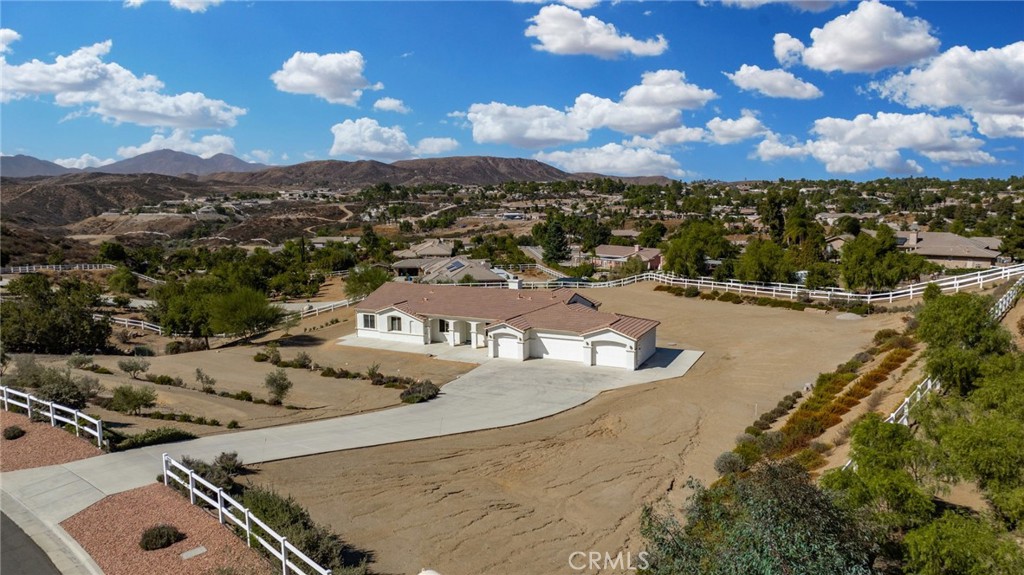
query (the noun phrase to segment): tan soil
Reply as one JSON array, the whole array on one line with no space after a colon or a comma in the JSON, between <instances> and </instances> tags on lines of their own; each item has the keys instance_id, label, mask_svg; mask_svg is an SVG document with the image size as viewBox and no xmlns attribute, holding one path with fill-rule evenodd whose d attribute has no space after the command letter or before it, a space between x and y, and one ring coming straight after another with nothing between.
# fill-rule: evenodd
<instances>
[{"instance_id":1,"label":"tan soil","mask_svg":"<svg viewBox=\"0 0 1024 575\"><path fill-rule=\"evenodd\" d=\"M1024 317L1024 305L1019 300L1013 309L1011 309L1003 320L1003 325L1013 334L1015 343L1019 349L1024 349L1024 334L1018 328L1018 324Z\"/></svg>"},{"instance_id":2,"label":"tan soil","mask_svg":"<svg viewBox=\"0 0 1024 575\"><path fill-rule=\"evenodd\" d=\"M52 427L47 423L31 422L27 416L4 411L0 407L0 428L17 425L26 431L25 435L15 440L0 439L0 472L6 472L65 463L95 456L103 453L94 443L90 444L87 438L93 438L85 434L80 438L59 428Z\"/></svg>"},{"instance_id":3,"label":"tan soil","mask_svg":"<svg viewBox=\"0 0 1024 575\"><path fill-rule=\"evenodd\" d=\"M186 413L220 421L221 427L180 423L126 415L90 406L86 412L118 425L120 431L132 433L164 426L172 426L201 436L225 432L228 421L235 420L245 429L266 427L360 413L400 405L399 390L373 386L367 380L326 378L308 370L287 368L286 373L294 385L284 402L302 409L257 404L203 393L194 379L197 367L216 380L215 390L232 392L248 391L256 398L268 398L263 379L276 367L266 363L254 362L253 357L264 345L254 344L197 352L148 358L151 366L148 373L182 378L187 388L157 386L145 381L132 380L116 366L121 356L95 356L95 362L113 371L114 375L80 374L97 377L108 391L125 384L155 388L158 394L156 411ZM365 373L369 365L380 364L381 373L430 380L441 386L473 368L472 364L440 360L427 355L409 354L337 345L338 338L353 332L354 310L347 308L307 319L291 331L292 336L280 339L282 359L290 360L304 350L317 364ZM282 332L274 332L260 342L281 338ZM333 318L339 319L341 323L318 329ZM63 365L63 358L52 358L53 363Z\"/></svg>"},{"instance_id":4,"label":"tan soil","mask_svg":"<svg viewBox=\"0 0 1024 575\"><path fill-rule=\"evenodd\" d=\"M902 326L897 315L878 315L858 320L838 320L835 315L693 300L652 291L652 283L617 289L601 289L588 294L603 302L602 309L661 320L658 346L704 350L706 354L685 377L604 393L587 404L545 420L508 428L262 464L254 482L268 483L298 499L318 521L327 523L348 542L377 554L373 570L389 573L416 573L425 566L446 573L568 573L568 557L573 551L639 551L638 520L642 505L662 500L677 508L688 495L683 485L689 475L705 481L714 480L713 462L755 418L755 413L771 408L779 399L867 346L876 330Z\"/></svg>"},{"instance_id":5,"label":"tan soil","mask_svg":"<svg viewBox=\"0 0 1024 575\"><path fill-rule=\"evenodd\" d=\"M161 484L154 484L106 497L61 523L62 527L77 540L107 575L173 574L178 575L215 575L219 568L238 575L262 575L274 571L269 562L224 526L220 525L216 517L193 505L182 495ZM145 552L138 544L145 529L159 524L170 524L186 535L185 539L164 549ZM189 559L182 559L180 555L201 546L208 551Z\"/></svg>"}]
</instances>

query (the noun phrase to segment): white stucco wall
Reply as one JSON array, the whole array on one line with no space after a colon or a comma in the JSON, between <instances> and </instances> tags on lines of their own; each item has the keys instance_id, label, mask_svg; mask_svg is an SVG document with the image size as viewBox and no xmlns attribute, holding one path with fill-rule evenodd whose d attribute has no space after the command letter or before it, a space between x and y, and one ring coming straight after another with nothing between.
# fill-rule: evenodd
<instances>
[{"instance_id":1,"label":"white stucco wall","mask_svg":"<svg viewBox=\"0 0 1024 575\"><path fill-rule=\"evenodd\" d=\"M637 369L656 352L656 328L650 330L643 336L638 341L636 345L636 353L634 369Z\"/></svg>"},{"instance_id":2,"label":"white stucco wall","mask_svg":"<svg viewBox=\"0 0 1024 575\"><path fill-rule=\"evenodd\" d=\"M583 358L582 350L583 346L583 338L577 335L555 332L536 330L530 330L529 347L529 357L536 358L556 359L581 362Z\"/></svg>"},{"instance_id":3,"label":"white stucco wall","mask_svg":"<svg viewBox=\"0 0 1024 575\"><path fill-rule=\"evenodd\" d=\"M417 318L396 310L386 310L376 314L368 314L376 316L376 329L363 328L363 313L357 313L357 336L410 343L422 344L426 343L429 336L425 331L424 323ZM401 330L393 331L389 329L391 317L398 317L401 321Z\"/></svg>"}]
</instances>

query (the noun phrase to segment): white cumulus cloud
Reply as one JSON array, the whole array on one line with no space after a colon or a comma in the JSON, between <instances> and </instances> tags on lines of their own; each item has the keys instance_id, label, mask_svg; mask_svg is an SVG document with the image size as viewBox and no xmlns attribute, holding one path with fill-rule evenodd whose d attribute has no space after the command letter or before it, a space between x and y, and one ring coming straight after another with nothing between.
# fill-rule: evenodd
<instances>
[{"instance_id":1,"label":"white cumulus cloud","mask_svg":"<svg viewBox=\"0 0 1024 575\"><path fill-rule=\"evenodd\" d=\"M249 161L255 161L260 163L267 164L271 161L274 154L273 150L253 149L243 158Z\"/></svg>"},{"instance_id":2,"label":"white cumulus cloud","mask_svg":"<svg viewBox=\"0 0 1024 575\"><path fill-rule=\"evenodd\" d=\"M803 65L825 71L860 72L875 72L886 68L906 66L936 53L939 47L939 40L931 35L931 25L921 18L909 18L893 8L876 1L861 1L854 11L838 17L819 28L814 28L811 32L812 44L802 52Z\"/></svg>"},{"instance_id":3,"label":"white cumulus cloud","mask_svg":"<svg viewBox=\"0 0 1024 575\"><path fill-rule=\"evenodd\" d=\"M776 59L782 66L787 67L799 63L806 48L804 44L798 39L786 33L777 33L773 38L773 52Z\"/></svg>"},{"instance_id":4,"label":"white cumulus cloud","mask_svg":"<svg viewBox=\"0 0 1024 575\"><path fill-rule=\"evenodd\" d=\"M26 97L53 95L56 104L63 107L84 106L82 114L97 114L105 120L118 123L125 122L146 126L191 129L235 126L238 117L245 114L246 110L206 96L198 91L171 95L160 93L165 85L154 75L137 76L119 64L105 62L104 57L111 51L112 42L109 40L81 48L66 56L57 56L52 64L35 59L18 65L9 65L5 59L1 60L3 82L0 101L5 102Z\"/></svg>"},{"instance_id":5,"label":"white cumulus cloud","mask_svg":"<svg viewBox=\"0 0 1024 575\"><path fill-rule=\"evenodd\" d=\"M603 146L594 148L582 148L566 151L541 152L534 155L534 159L554 165L568 172L595 172L608 175L629 176L641 176L664 175L682 177L685 173L676 160L669 155L651 149L640 147L627 147L613 142Z\"/></svg>"},{"instance_id":6,"label":"white cumulus cloud","mask_svg":"<svg viewBox=\"0 0 1024 575\"><path fill-rule=\"evenodd\" d=\"M740 89L750 91L756 91L766 96L777 98L810 99L818 98L823 95L819 88L810 83L801 80L791 73L782 69L763 70L759 66L743 64L735 73L724 73Z\"/></svg>"},{"instance_id":7,"label":"white cumulus cloud","mask_svg":"<svg viewBox=\"0 0 1024 575\"><path fill-rule=\"evenodd\" d=\"M404 114L411 112L411 110L406 106L402 100L390 97L384 97L379 99L373 104L373 110L394 112Z\"/></svg>"},{"instance_id":8,"label":"white cumulus cloud","mask_svg":"<svg viewBox=\"0 0 1024 575\"><path fill-rule=\"evenodd\" d=\"M21 39L21 37L19 33L12 29L4 28L0 28L0 54L7 53L11 44Z\"/></svg>"},{"instance_id":9,"label":"white cumulus cloud","mask_svg":"<svg viewBox=\"0 0 1024 575\"><path fill-rule=\"evenodd\" d=\"M63 167L73 169L81 169L104 166L115 162L113 158L102 159L87 153L77 158L66 158L52 160L57 164Z\"/></svg>"},{"instance_id":10,"label":"white cumulus cloud","mask_svg":"<svg viewBox=\"0 0 1024 575\"><path fill-rule=\"evenodd\" d=\"M353 120L349 119L330 128L335 138L330 152L330 156L354 156L361 159L394 160L404 159L422 155L434 155L450 151L459 145L455 140L448 138L423 138L415 146L411 145L404 130L400 126L382 127L376 120L366 117Z\"/></svg>"},{"instance_id":11,"label":"white cumulus cloud","mask_svg":"<svg viewBox=\"0 0 1024 575\"><path fill-rule=\"evenodd\" d=\"M326 54L295 52L292 57L283 63L282 68L272 74L271 78L278 90L289 93L314 95L334 104L341 104L355 106L365 90L380 90L384 86L380 83L372 84L363 76L365 64L364 58L360 52L354 50L344 53L330 53Z\"/></svg>"},{"instance_id":12,"label":"white cumulus cloud","mask_svg":"<svg viewBox=\"0 0 1024 575\"><path fill-rule=\"evenodd\" d=\"M137 146L126 146L118 148L117 154L124 158L129 158L145 153L167 149L197 155L203 158L209 158L219 153L234 154L235 150L234 140L230 137L218 134L204 136L194 141L192 132L182 129L174 129L169 136L162 133L155 133L150 140Z\"/></svg>"},{"instance_id":13,"label":"white cumulus cloud","mask_svg":"<svg viewBox=\"0 0 1024 575\"><path fill-rule=\"evenodd\" d=\"M586 10L592 8L600 3L600 0L558 0L559 3L569 6L578 10ZM550 4L555 3L551 0L513 0L514 3L541 4Z\"/></svg>"},{"instance_id":14,"label":"white cumulus cloud","mask_svg":"<svg viewBox=\"0 0 1024 575\"><path fill-rule=\"evenodd\" d=\"M985 141L972 136L973 126L967 118L937 116L921 113L911 115L879 112L875 115L862 114L850 119L828 117L817 120L812 130L815 137L802 143L785 143L776 134L768 134L758 147L754 156L766 161L787 157L810 156L824 164L829 173L852 173L875 169L897 174L923 173L923 169L917 161L902 156L904 150L916 153L936 163L963 166L973 166L997 163L995 158L981 149Z\"/></svg>"},{"instance_id":15,"label":"white cumulus cloud","mask_svg":"<svg viewBox=\"0 0 1024 575\"><path fill-rule=\"evenodd\" d=\"M971 114L982 134L991 137L1024 137L1024 40L999 48L975 51L963 46L953 47L921 67L897 74L887 80L871 84L882 96L913 108L925 107L935 109L958 107Z\"/></svg>"},{"instance_id":16,"label":"white cumulus cloud","mask_svg":"<svg viewBox=\"0 0 1024 575\"><path fill-rule=\"evenodd\" d=\"M621 34L614 25L605 22L593 16L583 16L579 11L560 5L549 5L540 9L537 15L530 19L531 25L525 30L525 36L537 39L539 43L533 45L533 49L563 55L590 55L608 59L624 54L631 54L635 56L658 56L668 49L668 42L662 35L646 40L638 40L627 34Z\"/></svg>"},{"instance_id":17,"label":"white cumulus cloud","mask_svg":"<svg viewBox=\"0 0 1024 575\"><path fill-rule=\"evenodd\" d=\"M525 148L539 148L574 142L585 141L588 137L588 131L572 121L566 113L547 106L536 105L525 107L514 106L496 102L486 104L476 103L471 106L466 117L472 125L473 140L478 143L493 143L508 144Z\"/></svg>"},{"instance_id":18,"label":"white cumulus cloud","mask_svg":"<svg viewBox=\"0 0 1024 575\"><path fill-rule=\"evenodd\" d=\"M204 13L209 7L221 4L225 0L170 0L169 3L174 9L185 10L194 13ZM124 0L123 5L127 8L138 8L148 0Z\"/></svg>"},{"instance_id":19,"label":"white cumulus cloud","mask_svg":"<svg viewBox=\"0 0 1024 575\"><path fill-rule=\"evenodd\" d=\"M648 138L639 136L635 136L627 143L631 146L636 147L643 147L656 150L665 147L669 147L689 143L704 141L708 136L708 132L702 128L682 126L663 130Z\"/></svg>"},{"instance_id":20,"label":"white cumulus cloud","mask_svg":"<svg viewBox=\"0 0 1024 575\"><path fill-rule=\"evenodd\" d=\"M706 126L710 133L710 140L719 144L730 144L764 134L769 131L751 110L743 110L739 119L724 119L716 117L707 122Z\"/></svg>"},{"instance_id":21,"label":"white cumulus cloud","mask_svg":"<svg viewBox=\"0 0 1024 575\"><path fill-rule=\"evenodd\" d=\"M724 5L737 7L747 9L751 9L770 4L786 4L798 10L809 12L822 12L829 9L833 6L844 3L847 0L721 0Z\"/></svg>"}]
</instances>

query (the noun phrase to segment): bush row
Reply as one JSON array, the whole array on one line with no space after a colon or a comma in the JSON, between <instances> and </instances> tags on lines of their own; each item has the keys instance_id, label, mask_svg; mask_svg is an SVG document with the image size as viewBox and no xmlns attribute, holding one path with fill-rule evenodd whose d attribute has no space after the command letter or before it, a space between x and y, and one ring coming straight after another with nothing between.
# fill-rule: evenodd
<instances>
[{"instance_id":1,"label":"bush row","mask_svg":"<svg viewBox=\"0 0 1024 575\"><path fill-rule=\"evenodd\" d=\"M176 421L183 423L191 423L199 425L219 426L222 424L216 419L208 419L202 416L195 416L185 413L174 414L176 413L164 413L159 411L155 411L150 413L140 414L141 417L160 420Z\"/></svg>"},{"instance_id":2,"label":"bush row","mask_svg":"<svg viewBox=\"0 0 1024 575\"><path fill-rule=\"evenodd\" d=\"M703 300L723 302L737 304L745 303L762 306L802 311L808 308L818 309L826 311L847 311L860 315L866 315L874 312L876 308L870 304L846 304L842 302L832 302L828 304L812 301L808 299L800 301L796 300L777 299L769 297L744 296L731 292L722 293L717 290L702 292L693 285L688 287L657 285L654 290L673 294L678 297L698 297Z\"/></svg>"},{"instance_id":3,"label":"bush row","mask_svg":"<svg viewBox=\"0 0 1024 575\"><path fill-rule=\"evenodd\" d=\"M325 328L340 323L340 320L337 318L332 318L331 320L322 324L318 326L308 327L303 329L303 333L310 332Z\"/></svg>"},{"instance_id":4,"label":"bush row","mask_svg":"<svg viewBox=\"0 0 1024 575\"><path fill-rule=\"evenodd\" d=\"M204 339L188 339L171 341L165 345L165 355L171 355L196 351L200 351L208 349L208 345Z\"/></svg>"},{"instance_id":5,"label":"bush row","mask_svg":"<svg viewBox=\"0 0 1024 575\"><path fill-rule=\"evenodd\" d=\"M768 429L779 419L791 410L802 396L801 391L796 391L781 399L773 409L762 413L756 421L751 426L747 428L747 432L757 435Z\"/></svg>"},{"instance_id":6,"label":"bush row","mask_svg":"<svg viewBox=\"0 0 1024 575\"><path fill-rule=\"evenodd\" d=\"M108 438L111 451L122 451L130 449L193 439L198 436L183 430L169 427L162 427L133 435L123 434L112 429L104 428L104 434Z\"/></svg>"},{"instance_id":7,"label":"bush row","mask_svg":"<svg viewBox=\"0 0 1024 575\"><path fill-rule=\"evenodd\" d=\"M175 387L185 387L185 383L181 377L173 377L166 375L147 374L144 375L144 379L154 384Z\"/></svg>"}]
</instances>

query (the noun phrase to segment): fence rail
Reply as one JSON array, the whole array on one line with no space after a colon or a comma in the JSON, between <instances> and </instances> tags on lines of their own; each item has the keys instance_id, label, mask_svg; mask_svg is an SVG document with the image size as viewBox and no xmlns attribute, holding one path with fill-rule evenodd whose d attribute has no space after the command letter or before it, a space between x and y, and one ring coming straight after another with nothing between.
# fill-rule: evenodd
<instances>
[{"instance_id":1,"label":"fence rail","mask_svg":"<svg viewBox=\"0 0 1024 575\"><path fill-rule=\"evenodd\" d=\"M910 425L910 411L925 395L941 388L940 383L937 379L928 377L915 388L893 412L885 419L885 423L895 423L903 425ZM993 305L989 312L994 321L1001 321L1024 293L1024 275ZM851 459L843 466L844 470L856 464Z\"/></svg>"},{"instance_id":2,"label":"fence rail","mask_svg":"<svg viewBox=\"0 0 1024 575\"><path fill-rule=\"evenodd\" d=\"M936 284L943 293L956 292L975 287L982 288L986 285L1024 275L1024 263L1015 266L992 268L969 274L947 277L928 282L917 283L894 291L864 294L833 289L810 289L792 284L779 284L771 283L761 284L732 281L719 281L709 278L688 278L665 272L647 272L624 278L602 282L570 282L564 281L522 282L524 289L544 289L554 287L581 289L620 287L646 281L681 287L696 287L700 289L713 289L758 297L764 297L834 301L844 301L848 303L887 303L921 296L929 284Z\"/></svg>"},{"instance_id":3,"label":"fence rail","mask_svg":"<svg viewBox=\"0 0 1024 575\"><path fill-rule=\"evenodd\" d=\"M0 268L0 275L34 273L42 271L64 271L87 270L117 270L118 266L111 264L104 263L100 264L92 263L85 263L81 264L54 264L38 265L16 266ZM131 273L138 278L156 284L162 284L166 281L157 279L147 275L132 271Z\"/></svg>"},{"instance_id":4,"label":"fence rail","mask_svg":"<svg viewBox=\"0 0 1024 575\"><path fill-rule=\"evenodd\" d=\"M348 307L365 299L362 297L355 297L325 305L304 310L298 313L299 317L302 318L317 316L322 313L326 313L341 308Z\"/></svg>"},{"instance_id":5,"label":"fence rail","mask_svg":"<svg viewBox=\"0 0 1024 575\"><path fill-rule=\"evenodd\" d=\"M227 522L229 527L236 527L243 533L249 547L256 543L281 562L281 574L286 575L296 573L304 575L311 573L322 575L331 575L331 570L322 567L290 542L253 514L249 510L221 489L199 476L191 469L164 453L162 457L163 478L164 484L168 486L172 480L187 490L190 502L195 505L206 504L216 510L219 522L223 525Z\"/></svg>"},{"instance_id":6,"label":"fence rail","mask_svg":"<svg viewBox=\"0 0 1024 575\"><path fill-rule=\"evenodd\" d=\"M2 402L5 410L10 411L11 405L25 409L30 420L34 414L49 417L51 426L55 427L67 424L74 426L76 435L80 438L83 432L95 438L97 447L102 448L104 439L102 420L93 418L74 409L57 403L41 399L24 392L5 386L0 386L2 393ZM39 405L45 408L39 410Z\"/></svg>"},{"instance_id":7,"label":"fence rail","mask_svg":"<svg viewBox=\"0 0 1024 575\"><path fill-rule=\"evenodd\" d=\"M101 314L92 314L93 319L99 321L108 321L116 325L141 329L158 333L163 333L163 328L159 325L141 320L114 317Z\"/></svg>"}]
</instances>

